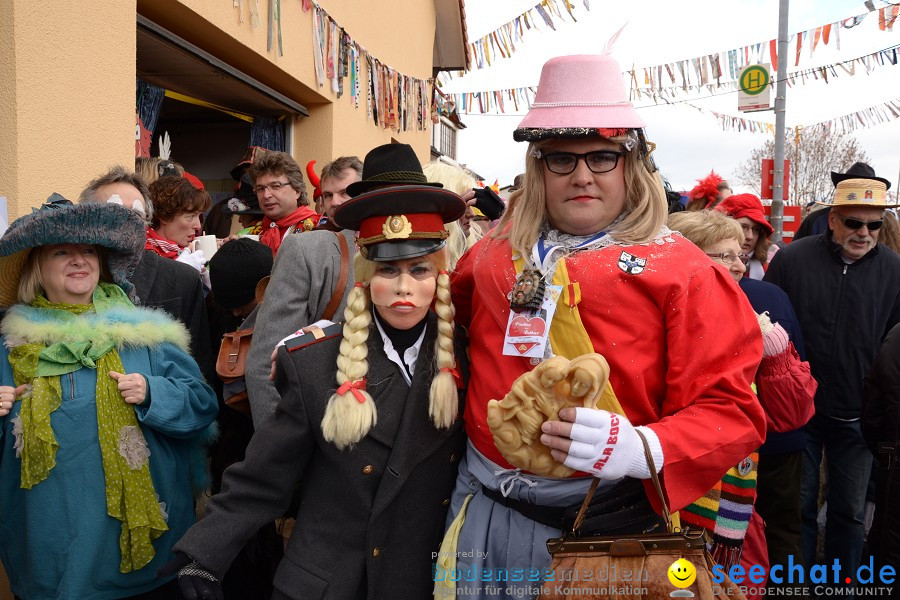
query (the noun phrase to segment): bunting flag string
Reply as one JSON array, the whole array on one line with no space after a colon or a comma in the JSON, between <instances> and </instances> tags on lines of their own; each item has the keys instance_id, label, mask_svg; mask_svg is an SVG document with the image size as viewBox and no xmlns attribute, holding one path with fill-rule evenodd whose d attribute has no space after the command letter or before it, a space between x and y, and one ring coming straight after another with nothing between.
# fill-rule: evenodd
<instances>
[{"instance_id":1,"label":"bunting flag string","mask_svg":"<svg viewBox=\"0 0 900 600\"><path fill-rule=\"evenodd\" d=\"M313 58L317 85L321 88L327 85L338 99L349 92L349 101L358 109L360 105L362 85L366 87L366 117L380 127L397 131L427 130L431 121L437 119L437 113L432 114L429 88L433 86L433 79L421 79L400 73L373 56L313 0L303 0L302 9L312 13ZM366 83L361 82L363 69L366 74Z\"/></svg>"},{"instance_id":2,"label":"bunting flag string","mask_svg":"<svg viewBox=\"0 0 900 600\"><path fill-rule=\"evenodd\" d=\"M501 90L448 94L444 94L437 85L435 88L443 99L443 109L439 100L439 112L448 114L454 110L460 114L483 114L493 112L506 112L507 106L517 113L529 109L537 90L537 86L524 87Z\"/></svg>"},{"instance_id":3,"label":"bunting flag string","mask_svg":"<svg viewBox=\"0 0 900 600\"><path fill-rule=\"evenodd\" d=\"M787 85L791 87L821 80L827 82L831 79L854 75L861 70L867 74L881 68L897 65L900 57L900 43L866 55L827 65L789 72L787 76ZM736 93L738 89L738 81L724 81L714 84L685 86L681 85L674 85L651 88L636 87L637 74L634 70L623 74L631 81L630 101L644 100L648 102L671 104L685 101L684 98L699 99L730 93ZM497 111L500 107L500 103L489 98L505 97L523 101L524 108L530 108L530 99L534 94L536 87L521 87L501 90L452 93L446 94L462 112L488 112ZM482 102L489 110L471 110L473 97L476 102L486 97L490 100ZM672 78L674 72L666 70L664 77ZM515 107L516 113L523 109L516 103ZM647 106L636 106L641 109Z\"/></svg>"},{"instance_id":4,"label":"bunting flag string","mask_svg":"<svg viewBox=\"0 0 900 600\"><path fill-rule=\"evenodd\" d=\"M770 39L768 43L759 42L734 49L720 51L707 55L665 64L638 68L633 70L640 76L635 79L636 87L641 90L655 91L663 87L680 87L685 90L708 85L718 86L736 80L740 69L751 64L771 62L773 70L777 70L777 41ZM817 46L828 46L833 34L836 49L840 49L839 30L856 28L864 22L866 16L875 10L795 33L790 36L788 45L795 48L793 59L788 61L795 67L799 66L803 44L808 45L810 58ZM878 21L867 21L878 26L876 31L891 32L900 13L900 2L877 9Z\"/></svg>"},{"instance_id":5,"label":"bunting flag string","mask_svg":"<svg viewBox=\"0 0 900 600\"><path fill-rule=\"evenodd\" d=\"M896 65L900 54L900 43L859 57L826 65L788 72L786 79L788 87L807 84L809 82L822 80L826 83L830 80L848 75L852 76L857 73L857 64L867 75L879 68ZM688 95L693 92L700 93L706 92L707 96L691 95L695 98L709 97L738 90L738 81L727 81L705 86L684 86L680 85L652 88L634 87L635 76L633 72L626 73L632 81L630 100L651 100L655 103L664 102ZM774 86L776 82L772 80L769 85Z\"/></svg>"},{"instance_id":6,"label":"bunting flag string","mask_svg":"<svg viewBox=\"0 0 900 600\"><path fill-rule=\"evenodd\" d=\"M668 96L676 94L675 88L680 88L685 92L710 86L735 88L738 75L742 67L758 63L771 63L773 70L777 70L777 41L773 39L766 42L758 42L741 47L683 60L652 66L633 68L632 88L639 90L638 97L666 88ZM865 22L875 25L874 31L892 32L900 13L900 3L894 3L876 10L873 6L869 12L850 17L792 34L789 40L789 46L793 45L796 51L792 62L795 67L799 65L803 44L807 44L810 58L817 47L827 46L833 39L836 49L840 50L840 31L854 29L861 35L870 35L874 32L865 31L859 26ZM481 56L489 60L489 43L483 38L476 43L481 45ZM453 79L453 74L443 72L440 77L441 86ZM878 12L877 23L870 19L866 22L865 17L872 12ZM526 20L519 16L520 24ZM479 63L478 68L485 66Z\"/></svg>"},{"instance_id":7,"label":"bunting flag string","mask_svg":"<svg viewBox=\"0 0 900 600\"><path fill-rule=\"evenodd\" d=\"M577 22L573 10L573 4L571 0L542 0L542 1L513 19L468 45L468 51L473 59L472 63L476 69L485 68L500 59L508 58L518 49L516 44L521 43L525 32L533 29L538 30L537 15L547 27L555 31L556 27L554 19L565 20L560 4L573 22ZM584 9L590 11L590 0L583 0Z\"/></svg>"},{"instance_id":8,"label":"bunting flag string","mask_svg":"<svg viewBox=\"0 0 900 600\"><path fill-rule=\"evenodd\" d=\"M814 131L820 130L824 133L832 134L841 133L850 133L859 129L872 127L900 119L900 98L896 98L889 101L824 121L807 126L800 126L805 129ZM702 113L710 114L718 120L724 131L745 131L756 133L774 134L775 128L774 124L720 113L688 103L686 105Z\"/></svg>"}]
</instances>

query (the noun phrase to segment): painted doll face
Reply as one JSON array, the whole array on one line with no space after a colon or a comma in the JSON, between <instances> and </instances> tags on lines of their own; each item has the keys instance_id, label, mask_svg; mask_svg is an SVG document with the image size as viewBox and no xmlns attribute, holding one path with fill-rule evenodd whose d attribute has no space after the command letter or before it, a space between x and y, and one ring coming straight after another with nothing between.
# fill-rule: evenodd
<instances>
[{"instance_id":1,"label":"painted doll face","mask_svg":"<svg viewBox=\"0 0 900 600\"><path fill-rule=\"evenodd\" d=\"M435 296L437 271L433 264L425 256L416 258L378 263L369 285L371 300L381 318L391 326L398 329L409 329L421 321L428 312Z\"/></svg>"}]
</instances>

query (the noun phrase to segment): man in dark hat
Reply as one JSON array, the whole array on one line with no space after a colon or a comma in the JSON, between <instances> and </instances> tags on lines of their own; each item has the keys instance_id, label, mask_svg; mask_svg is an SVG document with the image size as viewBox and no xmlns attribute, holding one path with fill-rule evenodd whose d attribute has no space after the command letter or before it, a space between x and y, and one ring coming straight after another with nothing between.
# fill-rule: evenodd
<instances>
[{"instance_id":1,"label":"man in dark hat","mask_svg":"<svg viewBox=\"0 0 900 600\"><path fill-rule=\"evenodd\" d=\"M261 224L264 214L260 207L259 202L248 174L244 174L241 178L235 196L227 201L226 205L221 209L230 215L237 215L242 228L236 235L240 237L250 235L259 236L262 230Z\"/></svg>"},{"instance_id":2,"label":"man in dark hat","mask_svg":"<svg viewBox=\"0 0 900 600\"><path fill-rule=\"evenodd\" d=\"M855 575L863 545L865 500L873 459L861 433L860 421L863 392L863 381L887 332L900 321L900 256L878 242L885 211L890 182L876 176L866 165L856 164L846 173L832 173L836 191L828 203L827 232L794 241L775 255L764 279L784 289L796 310L812 373L819 384L815 399L816 414L808 424L801 493L804 559L808 568L815 563L820 462L825 454L827 472L825 555L826 565L840 561L842 575Z\"/></svg>"},{"instance_id":3,"label":"man in dark hat","mask_svg":"<svg viewBox=\"0 0 900 600\"><path fill-rule=\"evenodd\" d=\"M280 396L269 377L273 349L282 338L325 317L341 322L346 305L346 295L353 286L352 264L356 248L355 231L343 230L336 233L329 231L313 231L302 235L286 237L276 257L269 285L266 292L266 299L241 328L254 327L253 339L247 362L246 380L254 424L258 426L275 408ZM427 182L418 159L411 146L404 144L387 144L375 148L366 155L362 169L362 179L346 186L346 193L353 197L373 189L395 185L419 185L442 186ZM350 271L339 291L340 299L329 316L326 311L332 303L345 259ZM324 196L328 178L323 173L322 182Z\"/></svg>"}]
</instances>

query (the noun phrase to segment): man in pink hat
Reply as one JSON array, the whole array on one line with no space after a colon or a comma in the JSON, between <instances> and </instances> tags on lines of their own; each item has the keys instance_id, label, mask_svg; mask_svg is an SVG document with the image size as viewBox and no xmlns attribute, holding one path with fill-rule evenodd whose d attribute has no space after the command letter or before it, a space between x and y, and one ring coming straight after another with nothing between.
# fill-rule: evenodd
<instances>
[{"instance_id":1,"label":"man in pink hat","mask_svg":"<svg viewBox=\"0 0 900 600\"><path fill-rule=\"evenodd\" d=\"M464 576L457 585L474 595L496 584L480 574L550 566L545 541L571 524L594 475L602 479L590 511L595 517L582 533L639 533L661 527L659 497L650 484L651 474L638 431L646 438L657 469L664 468L664 489L670 507L676 511L704 495L728 469L749 455L761 442L766 420L750 386L763 350L756 318L734 281L694 245L664 227L668 202L644 132L644 122L630 104L619 65L609 55L556 57L545 63L534 104L513 135L515 140L528 142L524 182L497 227L461 258L453 277L453 295L458 322L469 330L472 373L465 412L469 446L451 503L447 544L456 548L454 565L439 560L435 578L454 566ZM516 468L498 449L486 420L488 400L504 398L516 378L553 356L575 357L601 353L610 365L606 410L591 408L562 409L558 420L543 422L540 443L552 449L553 458L576 471L571 478L542 477ZM533 597L535 584L511 582L502 582L510 597ZM522 321L529 323L527 343L520 335ZM532 294L512 294L531 285Z\"/></svg>"},{"instance_id":2,"label":"man in pink hat","mask_svg":"<svg viewBox=\"0 0 900 600\"><path fill-rule=\"evenodd\" d=\"M900 256L878 242L888 202L887 193L890 181L872 175L832 173L835 189L833 197L823 204L830 207L827 232L794 241L775 255L764 279L784 289L797 312L813 376L820 382L815 399L816 414L808 425L801 495L803 523L803 557L808 566L816 562L817 520L820 463L826 455L827 515L825 538L825 564L840 561L842 582L846 574L855 579L863 545L866 494L873 458L861 433L863 381L887 332L900 321Z\"/></svg>"}]
</instances>

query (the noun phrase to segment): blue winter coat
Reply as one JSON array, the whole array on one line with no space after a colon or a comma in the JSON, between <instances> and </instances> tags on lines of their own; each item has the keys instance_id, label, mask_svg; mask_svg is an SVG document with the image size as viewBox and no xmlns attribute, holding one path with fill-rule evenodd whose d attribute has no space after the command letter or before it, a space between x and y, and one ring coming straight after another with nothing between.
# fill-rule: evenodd
<instances>
[{"instance_id":1,"label":"blue winter coat","mask_svg":"<svg viewBox=\"0 0 900 600\"><path fill-rule=\"evenodd\" d=\"M0 419L0 554L15 595L28 600L60 599L105 600L145 593L166 582L155 577L157 569L172 558L171 547L195 521L192 482L202 461L202 437L217 414L217 401L211 388L205 383L194 360L172 341L185 345L187 337L182 327L160 312L137 308L119 309L100 315L83 315L97 331L113 322L118 325L119 351L126 373L140 372L148 382L148 400L134 409L150 451L149 463L152 480L167 521L168 531L152 543L157 553L149 565L130 573L119 573L121 522L107 515L95 401L96 369L86 368L61 376L62 403L51 415L51 422L58 444L55 466L46 479L28 490L20 487L20 461L14 449L13 418L18 414L20 402L15 403L9 415ZM17 336L49 325L48 312L18 305L9 310L3 321L0 354L0 385L15 386L6 344L18 344Z\"/></svg>"}]
</instances>

